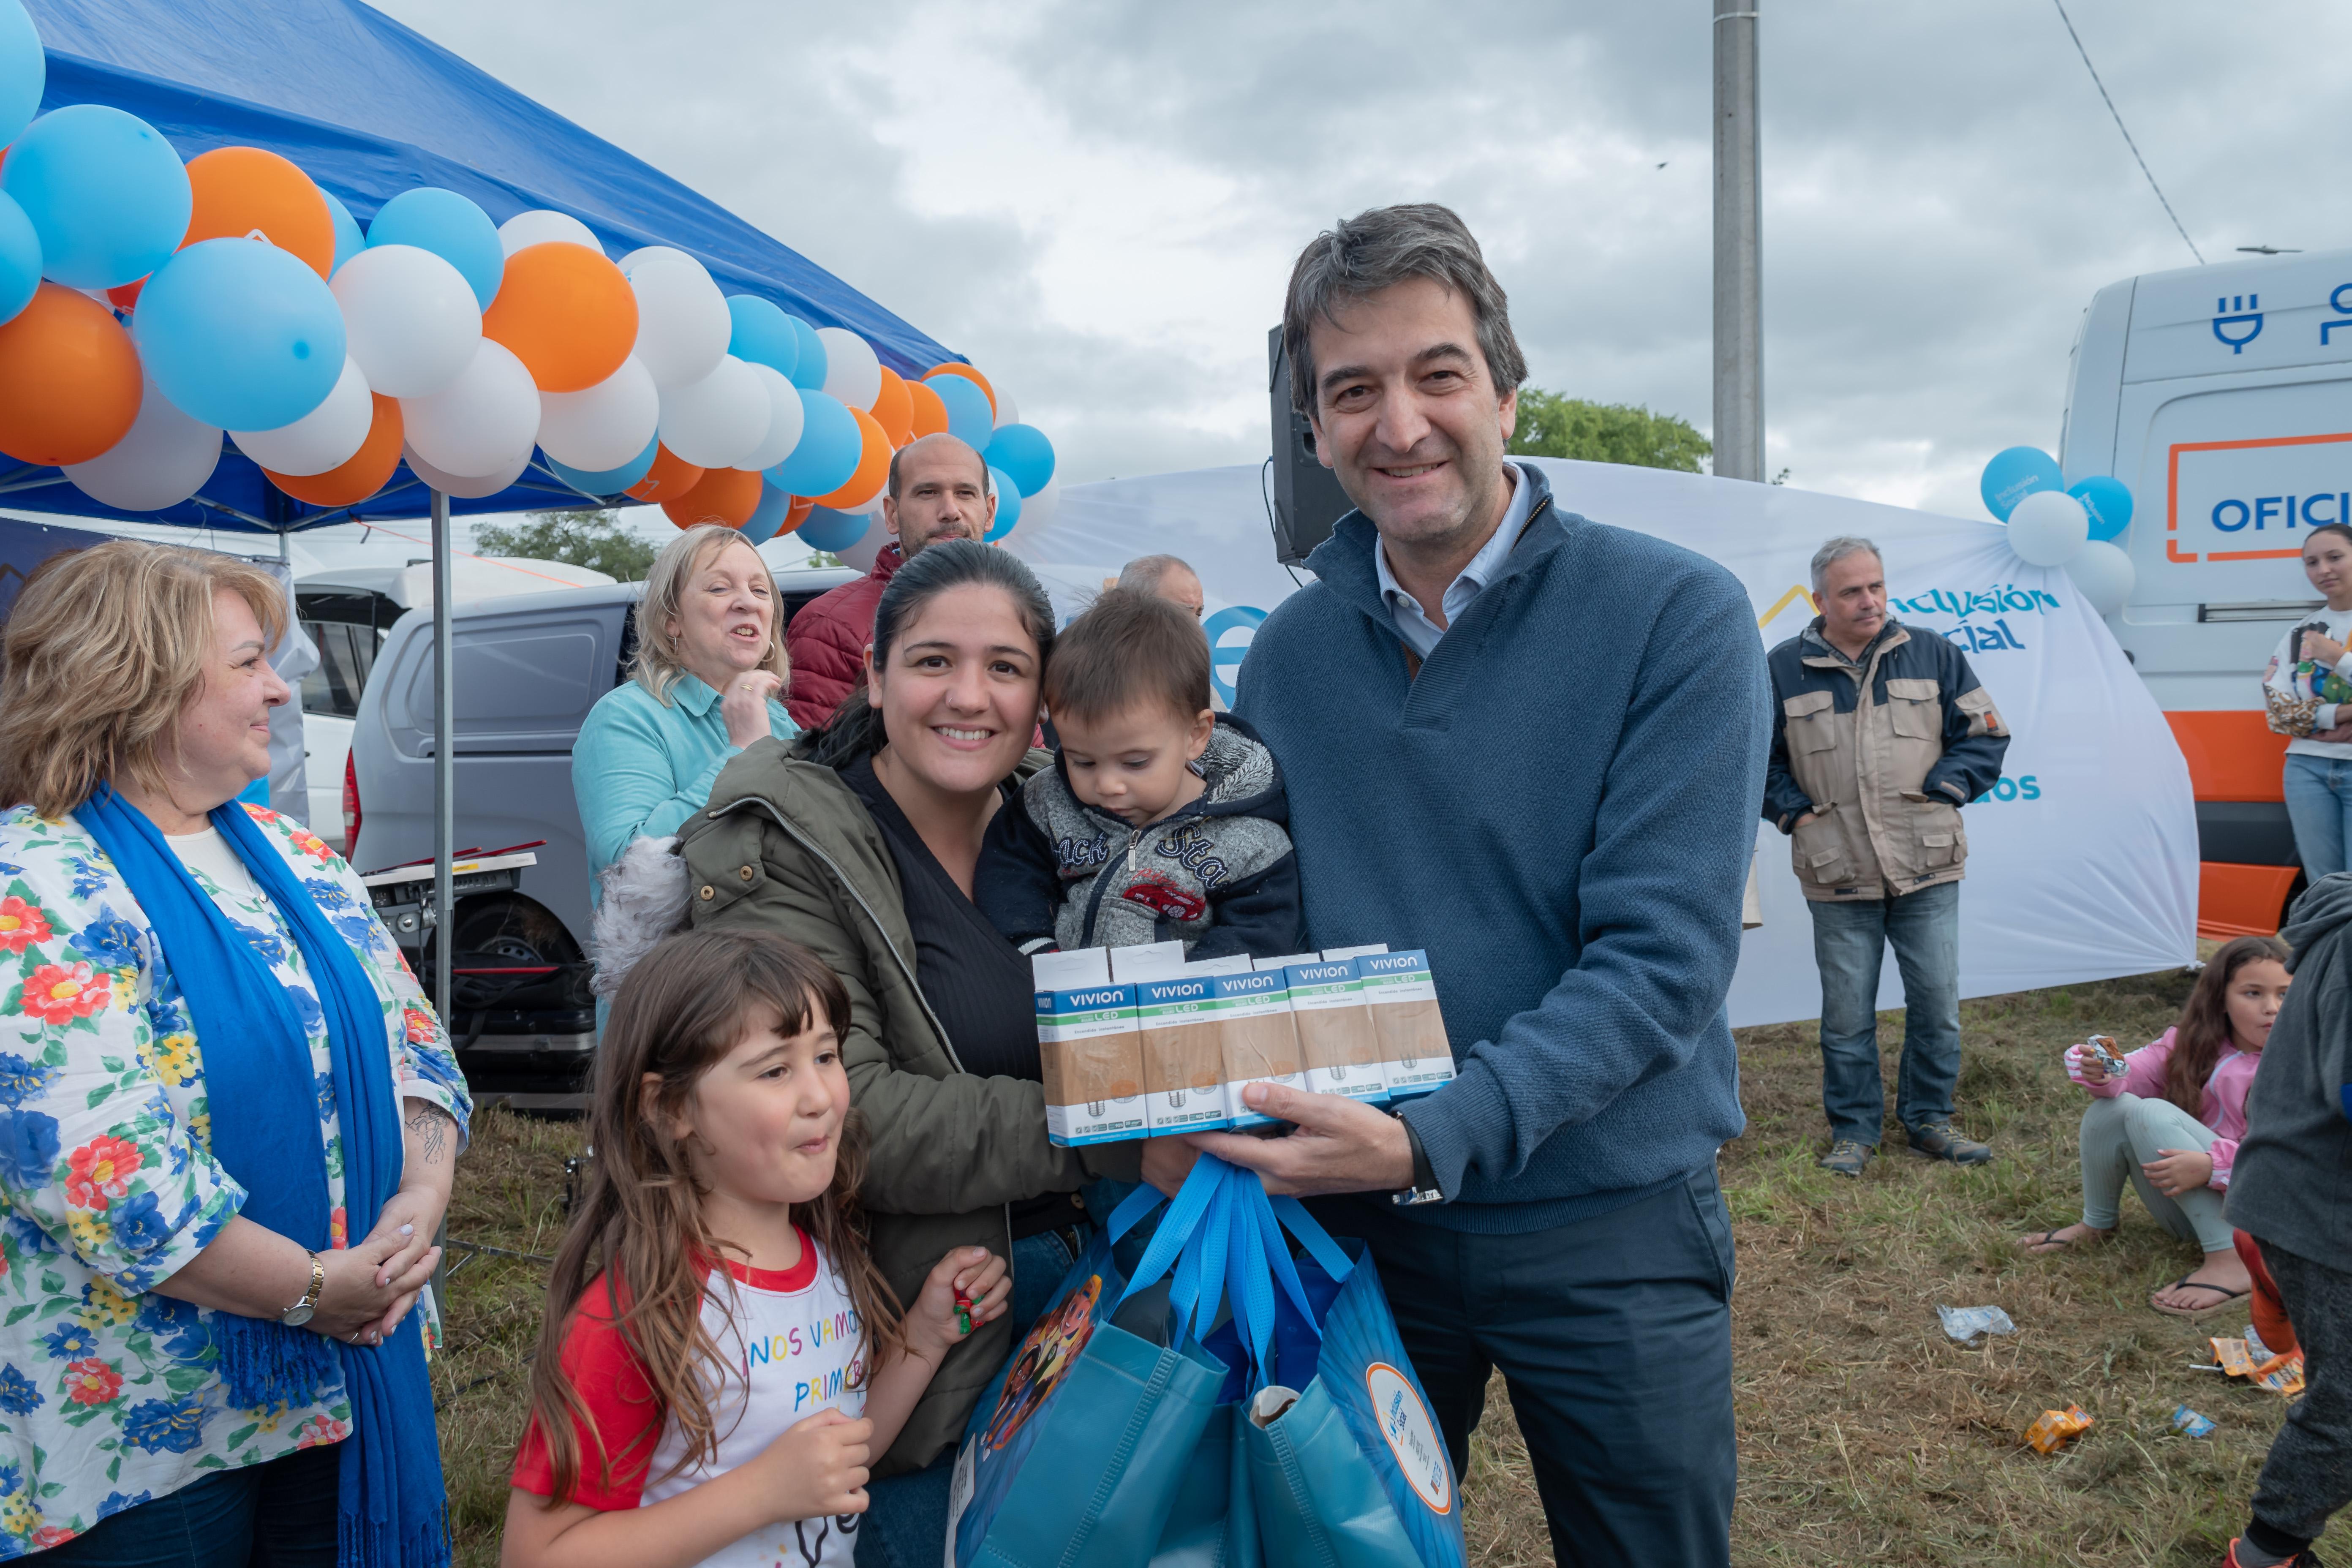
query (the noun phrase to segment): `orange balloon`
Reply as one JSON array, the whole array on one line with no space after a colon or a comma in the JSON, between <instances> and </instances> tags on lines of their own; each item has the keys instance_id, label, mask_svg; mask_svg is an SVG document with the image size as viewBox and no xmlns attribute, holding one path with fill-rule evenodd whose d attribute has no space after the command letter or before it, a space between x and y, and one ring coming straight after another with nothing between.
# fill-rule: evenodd
<instances>
[{"instance_id":1,"label":"orange balloon","mask_svg":"<svg viewBox=\"0 0 2352 1568\"><path fill-rule=\"evenodd\" d=\"M947 408L936 392L921 381L903 383L910 399L910 439L930 435L947 433L950 427Z\"/></svg>"},{"instance_id":2,"label":"orange balloon","mask_svg":"<svg viewBox=\"0 0 2352 1568\"><path fill-rule=\"evenodd\" d=\"M635 294L618 268L599 252L576 243L550 241L523 247L507 258L499 290L482 317L482 334L506 346L522 361L541 393L572 393L593 387L615 374L633 349L639 327Z\"/></svg>"},{"instance_id":3,"label":"orange balloon","mask_svg":"<svg viewBox=\"0 0 2352 1568\"><path fill-rule=\"evenodd\" d=\"M884 365L881 369L881 389L872 410L875 419L882 427L893 448L905 446L912 437L913 401L906 382L895 372Z\"/></svg>"},{"instance_id":4,"label":"orange balloon","mask_svg":"<svg viewBox=\"0 0 2352 1568\"><path fill-rule=\"evenodd\" d=\"M979 386L988 397L992 416L995 412L996 405L992 388L987 378L974 367L967 363L951 362L934 366L926 375L947 374L962 376Z\"/></svg>"},{"instance_id":5,"label":"orange balloon","mask_svg":"<svg viewBox=\"0 0 2352 1568\"><path fill-rule=\"evenodd\" d=\"M853 408L849 410L856 420L865 441L859 463L851 479L835 491L815 499L818 505L837 510L869 501L884 484L892 453L888 440L878 423L866 412Z\"/></svg>"},{"instance_id":6,"label":"orange balloon","mask_svg":"<svg viewBox=\"0 0 2352 1568\"><path fill-rule=\"evenodd\" d=\"M779 530L779 536L796 531L813 512L816 504L814 498L793 498L785 519Z\"/></svg>"},{"instance_id":7,"label":"orange balloon","mask_svg":"<svg viewBox=\"0 0 2352 1568\"><path fill-rule=\"evenodd\" d=\"M389 481L402 459L404 426L397 399L373 393L373 413L370 432L357 453L340 467L314 476L288 476L263 469L269 481L287 495L319 507L353 506L376 495Z\"/></svg>"},{"instance_id":8,"label":"orange balloon","mask_svg":"<svg viewBox=\"0 0 2352 1568\"><path fill-rule=\"evenodd\" d=\"M44 280L25 310L0 328L0 451L23 463L58 465L88 461L110 449L130 430L142 405L142 377L133 342L108 307L74 289Z\"/></svg>"},{"instance_id":9,"label":"orange balloon","mask_svg":"<svg viewBox=\"0 0 2352 1568\"><path fill-rule=\"evenodd\" d=\"M648 502L677 499L693 489L704 476L704 469L677 458L666 446L660 446L646 479L624 492L634 499Z\"/></svg>"},{"instance_id":10,"label":"orange balloon","mask_svg":"<svg viewBox=\"0 0 2352 1568\"><path fill-rule=\"evenodd\" d=\"M760 502L763 477L759 471L732 468L708 469L697 484L674 499L661 502L662 510L682 530L708 521L739 529L751 520Z\"/></svg>"},{"instance_id":11,"label":"orange balloon","mask_svg":"<svg viewBox=\"0 0 2352 1568\"><path fill-rule=\"evenodd\" d=\"M301 169L280 155L254 147L234 146L213 150L190 160L186 166L193 195L193 212L182 247L217 237L258 237L301 258L324 279L331 275L335 247L333 219L321 191Z\"/></svg>"}]
</instances>

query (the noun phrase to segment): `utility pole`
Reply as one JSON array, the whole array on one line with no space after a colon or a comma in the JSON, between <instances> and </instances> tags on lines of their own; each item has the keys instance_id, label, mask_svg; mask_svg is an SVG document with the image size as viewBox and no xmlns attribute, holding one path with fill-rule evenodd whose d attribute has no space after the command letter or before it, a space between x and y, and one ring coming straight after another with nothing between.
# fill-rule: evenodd
<instances>
[{"instance_id":1,"label":"utility pole","mask_svg":"<svg viewBox=\"0 0 2352 1568\"><path fill-rule=\"evenodd\" d=\"M1763 370L1760 318L1759 164L1758 137L1758 57L1759 0L1712 0L1714 80L1714 388L1713 471L1717 476L1760 482L1764 479Z\"/></svg>"}]
</instances>

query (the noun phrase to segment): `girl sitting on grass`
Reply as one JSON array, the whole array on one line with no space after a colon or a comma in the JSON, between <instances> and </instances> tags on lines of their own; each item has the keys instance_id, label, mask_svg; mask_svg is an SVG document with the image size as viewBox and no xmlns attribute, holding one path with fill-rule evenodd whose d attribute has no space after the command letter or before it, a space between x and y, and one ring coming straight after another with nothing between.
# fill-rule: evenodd
<instances>
[{"instance_id":1,"label":"girl sitting on grass","mask_svg":"<svg viewBox=\"0 0 2352 1568\"><path fill-rule=\"evenodd\" d=\"M501 1561L509 1568L681 1568L694 1563L849 1568L871 1456L886 1450L952 1344L1005 1311L1011 1283L1004 1260L981 1247L957 1248L938 1262L904 1315L868 1254L856 1204L866 1143L839 1052L851 1005L841 981L806 949L777 936L740 931L677 934L647 952L620 986L602 1044L590 1117L593 1170L555 1265L532 1378L530 1423L514 1468Z\"/></svg>"},{"instance_id":2,"label":"girl sitting on grass","mask_svg":"<svg viewBox=\"0 0 2352 1568\"><path fill-rule=\"evenodd\" d=\"M2246 1097L2290 982L2287 945L2273 937L2248 936L2227 942L2201 972L2177 1026L2124 1058L2128 1070L2121 1079L2108 1076L2086 1045L2070 1046L2063 1058L2069 1076L2094 1098L2082 1121L2080 1137L2084 1195L2083 1222L2025 1237L2020 1244L2030 1252L2050 1252L2111 1237L2117 1224L2120 1192L2127 1177L2151 1215L2179 1237L2195 1241L2205 1255L2201 1266L2151 1295L2157 1311L2194 1320L2228 1308L2248 1295L2252 1280L2235 1249L2222 1205L2235 1152L2246 1128Z\"/></svg>"}]
</instances>

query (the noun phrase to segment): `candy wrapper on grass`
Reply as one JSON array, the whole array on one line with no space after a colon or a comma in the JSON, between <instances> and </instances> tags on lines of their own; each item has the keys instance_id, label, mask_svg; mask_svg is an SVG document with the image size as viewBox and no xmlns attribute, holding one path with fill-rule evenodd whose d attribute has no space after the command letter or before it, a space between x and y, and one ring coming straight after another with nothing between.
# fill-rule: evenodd
<instances>
[{"instance_id":1,"label":"candy wrapper on grass","mask_svg":"<svg viewBox=\"0 0 2352 1568\"><path fill-rule=\"evenodd\" d=\"M2064 1410L2046 1410L2025 1430L2024 1440L2027 1446L2042 1454L2053 1454L2095 1424L2095 1420L2076 1405L2070 1405Z\"/></svg>"},{"instance_id":2,"label":"candy wrapper on grass","mask_svg":"<svg viewBox=\"0 0 2352 1568\"><path fill-rule=\"evenodd\" d=\"M2170 1426L2181 1435L2193 1438L2209 1437L2216 1429L2214 1421L2183 1405L2176 1406L2170 1416Z\"/></svg>"}]
</instances>

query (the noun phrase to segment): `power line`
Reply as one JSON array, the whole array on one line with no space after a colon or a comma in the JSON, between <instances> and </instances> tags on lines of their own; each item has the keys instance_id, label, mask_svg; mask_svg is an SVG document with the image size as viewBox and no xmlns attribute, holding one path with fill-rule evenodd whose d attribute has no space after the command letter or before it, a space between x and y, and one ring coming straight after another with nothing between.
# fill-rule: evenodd
<instances>
[{"instance_id":1,"label":"power line","mask_svg":"<svg viewBox=\"0 0 2352 1568\"><path fill-rule=\"evenodd\" d=\"M2125 141L2167 214L2200 264L2203 265L2203 258L2165 196L2131 136L2095 68L2063 5L2063 0L2053 1L2099 92Z\"/></svg>"}]
</instances>

